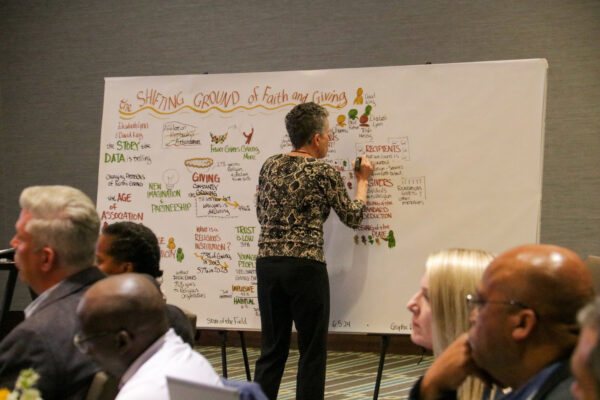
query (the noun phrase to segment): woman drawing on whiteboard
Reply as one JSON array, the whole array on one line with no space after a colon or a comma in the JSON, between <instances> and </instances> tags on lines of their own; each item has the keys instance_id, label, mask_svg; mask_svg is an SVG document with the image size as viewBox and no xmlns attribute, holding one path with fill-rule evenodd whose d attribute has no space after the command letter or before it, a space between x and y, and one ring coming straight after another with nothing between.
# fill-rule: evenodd
<instances>
[{"instance_id":1,"label":"woman drawing on whiteboard","mask_svg":"<svg viewBox=\"0 0 600 400\"><path fill-rule=\"evenodd\" d=\"M329 285L323 249L323 225L333 207L342 222L354 229L360 225L366 205L368 179L373 171L373 164L363 155L359 170L355 172L357 183L355 200L350 199L340 173L327 163L317 160L326 156L329 143L329 130L328 113L325 108L315 103L304 103L294 107L285 118L286 128L294 150L286 154L273 155L266 160L260 171L257 199L257 214L261 229L258 245L259 251L256 263L258 286L258 296L262 329L262 342L261 355L256 364L255 378L269 399L276 399L289 350L292 321L297 329L300 357L298 367L296 400L318 400L324 398L327 335L329 322Z\"/></svg>"}]
</instances>

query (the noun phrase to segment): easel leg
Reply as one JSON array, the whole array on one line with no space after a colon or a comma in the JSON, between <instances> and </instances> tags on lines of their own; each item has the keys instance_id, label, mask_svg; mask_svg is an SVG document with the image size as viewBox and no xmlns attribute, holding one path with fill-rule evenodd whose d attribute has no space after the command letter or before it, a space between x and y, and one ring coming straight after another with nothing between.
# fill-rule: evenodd
<instances>
[{"instance_id":1,"label":"easel leg","mask_svg":"<svg viewBox=\"0 0 600 400\"><path fill-rule=\"evenodd\" d=\"M221 337L221 347L222 365L223 377L227 379L227 361L226 357L227 335L227 331L223 330L218 332Z\"/></svg>"},{"instance_id":2,"label":"easel leg","mask_svg":"<svg viewBox=\"0 0 600 400\"><path fill-rule=\"evenodd\" d=\"M381 343L380 358L374 393L373 400L377 400L379 392L382 376L385 358L386 353L389 343L389 336L383 335L381 337Z\"/></svg>"},{"instance_id":3,"label":"easel leg","mask_svg":"<svg viewBox=\"0 0 600 400\"><path fill-rule=\"evenodd\" d=\"M240 336L240 340L242 348L242 351L244 363L246 374L247 381L250 382L252 381L249 365L248 357L247 352L245 341L244 332L242 331L238 331L238 332Z\"/></svg>"}]
</instances>

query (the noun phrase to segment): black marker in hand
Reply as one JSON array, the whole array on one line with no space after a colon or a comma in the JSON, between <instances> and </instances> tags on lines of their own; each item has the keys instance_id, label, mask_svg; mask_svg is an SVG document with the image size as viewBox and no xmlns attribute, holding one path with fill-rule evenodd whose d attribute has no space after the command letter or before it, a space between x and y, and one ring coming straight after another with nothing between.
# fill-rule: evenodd
<instances>
[{"instance_id":1,"label":"black marker in hand","mask_svg":"<svg viewBox=\"0 0 600 400\"><path fill-rule=\"evenodd\" d=\"M361 157L357 157L355 161L354 168L355 171L359 171L360 170L362 158Z\"/></svg>"}]
</instances>

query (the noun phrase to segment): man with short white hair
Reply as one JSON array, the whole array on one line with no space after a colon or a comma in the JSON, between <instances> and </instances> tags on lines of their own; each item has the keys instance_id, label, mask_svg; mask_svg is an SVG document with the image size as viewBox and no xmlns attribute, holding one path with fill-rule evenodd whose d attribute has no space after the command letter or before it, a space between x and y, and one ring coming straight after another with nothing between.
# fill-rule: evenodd
<instances>
[{"instance_id":1,"label":"man with short white hair","mask_svg":"<svg viewBox=\"0 0 600 400\"><path fill-rule=\"evenodd\" d=\"M35 186L24 189L20 197L21 212L16 224L16 233L10 243L16 250L15 261L20 277L38 296L25 310L25 320L13 329L0 343L0 387L13 388L21 370L33 368L40 376L37 386L44 400L71 400L84 399L94 376L98 370L91 358L79 352L71 341L77 329L75 311L80 299L89 286L106 276L93 265L95 247L100 225L94 203L82 192L69 186Z\"/></svg>"}]
</instances>

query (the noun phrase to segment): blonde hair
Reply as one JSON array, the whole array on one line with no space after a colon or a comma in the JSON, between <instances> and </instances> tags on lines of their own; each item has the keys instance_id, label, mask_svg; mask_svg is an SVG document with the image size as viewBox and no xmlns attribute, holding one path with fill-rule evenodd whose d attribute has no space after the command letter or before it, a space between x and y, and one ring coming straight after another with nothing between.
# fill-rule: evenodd
<instances>
[{"instance_id":1,"label":"blonde hair","mask_svg":"<svg viewBox=\"0 0 600 400\"><path fill-rule=\"evenodd\" d=\"M70 186L32 186L23 190L20 197L20 205L22 209L28 211L32 217L24 229L32 236L33 243L36 248L49 247L55 251L61 266L79 269L83 269L91 266L94 260L95 246L100 226L100 222L94 204L89 197L79 190L71 187Z\"/></svg>"},{"instance_id":2,"label":"blonde hair","mask_svg":"<svg viewBox=\"0 0 600 400\"><path fill-rule=\"evenodd\" d=\"M429 285L429 298L431 307L433 351L436 356L449 346L457 337L468 330L470 326L469 318L470 312L465 301L466 295L475 293L477 286L481 279L484 270L494 257L492 253L480 250L456 249L447 249L432 254L427 258L426 269ZM483 391L483 382L470 376L460 387L458 393L458 399L480 399Z\"/></svg>"}]
</instances>

